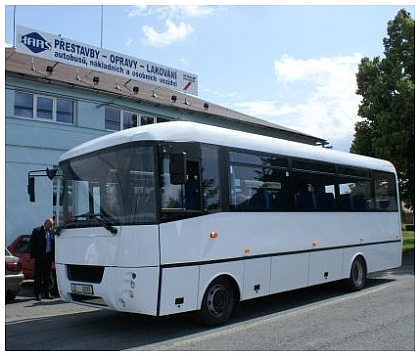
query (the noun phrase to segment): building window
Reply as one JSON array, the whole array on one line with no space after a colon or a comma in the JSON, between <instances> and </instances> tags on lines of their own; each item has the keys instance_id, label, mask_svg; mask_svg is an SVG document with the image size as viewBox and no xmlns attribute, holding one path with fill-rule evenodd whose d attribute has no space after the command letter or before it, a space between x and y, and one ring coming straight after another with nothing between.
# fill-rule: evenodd
<instances>
[{"instance_id":1,"label":"building window","mask_svg":"<svg viewBox=\"0 0 420 356\"><path fill-rule=\"evenodd\" d=\"M112 131L117 131L139 126L150 124L156 122L156 117L143 115L142 114L129 111L122 110L112 107L105 107L105 129Z\"/></svg>"},{"instance_id":2,"label":"building window","mask_svg":"<svg viewBox=\"0 0 420 356\"><path fill-rule=\"evenodd\" d=\"M34 107L33 102L33 96L32 94L17 92L16 91L15 96L14 115L17 116L21 117L32 118L34 109L32 108Z\"/></svg>"},{"instance_id":3,"label":"building window","mask_svg":"<svg viewBox=\"0 0 420 356\"><path fill-rule=\"evenodd\" d=\"M171 120L167 118L159 117L157 117L156 120L157 123L168 122L172 121Z\"/></svg>"},{"instance_id":4,"label":"building window","mask_svg":"<svg viewBox=\"0 0 420 356\"><path fill-rule=\"evenodd\" d=\"M109 107L106 107L105 112L105 129L109 130L116 131L120 130L120 111L117 109Z\"/></svg>"},{"instance_id":5,"label":"building window","mask_svg":"<svg viewBox=\"0 0 420 356\"><path fill-rule=\"evenodd\" d=\"M65 123L73 124L74 110L72 101L61 99L57 99L56 121L60 122Z\"/></svg>"},{"instance_id":6,"label":"building window","mask_svg":"<svg viewBox=\"0 0 420 356\"><path fill-rule=\"evenodd\" d=\"M122 113L123 117L123 129L127 129L129 128L136 127L137 125L137 115L136 113L123 111Z\"/></svg>"},{"instance_id":7,"label":"building window","mask_svg":"<svg viewBox=\"0 0 420 356\"><path fill-rule=\"evenodd\" d=\"M15 94L14 115L19 117L40 119L72 124L74 123L74 105L73 101L62 99L63 98L50 97L34 94L20 92L16 92Z\"/></svg>"},{"instance_id":8,"label":"building window","mask_svg":"<svg viewBox=\"0 0 420 356\"><path fill-rule=\"evenodd\" d=\"M36 118L52 120L53 118L53 99L44 97L41 97L37 96L36 99Z\"/></svg>"},{"instance_id":9,"label":"building window","mask_svg":"<svg viewBox=\"0 0 420 356\"><path fill-rule=\"evenodd\" d=\"M147 116L145 115L141 115L141 123L142 127L144 125L152 124L156 122L156 121L155 117Z\"/></svg>"}]
</instances>

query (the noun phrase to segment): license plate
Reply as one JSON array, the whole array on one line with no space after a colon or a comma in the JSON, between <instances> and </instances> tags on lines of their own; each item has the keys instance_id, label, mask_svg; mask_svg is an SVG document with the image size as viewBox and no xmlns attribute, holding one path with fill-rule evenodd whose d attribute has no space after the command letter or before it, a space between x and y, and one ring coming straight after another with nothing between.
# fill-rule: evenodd
<instances>
[{"instance_id":1,"label":"license plate","mask_svg":"<svg viewBox=\"0 0 420 356\"><path fill-rule=\"evenodd\" d=\"M78 284L73 284L72 282L71 287L72 294L73 293L87 295L93 295L93 287L92 285Z\"/></svg>"}]
</instances>

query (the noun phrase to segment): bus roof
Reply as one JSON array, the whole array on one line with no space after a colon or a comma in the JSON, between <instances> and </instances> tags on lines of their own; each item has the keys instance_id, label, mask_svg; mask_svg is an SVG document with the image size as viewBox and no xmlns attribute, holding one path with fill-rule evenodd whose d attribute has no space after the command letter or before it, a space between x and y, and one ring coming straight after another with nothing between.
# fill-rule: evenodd
<instances>
[{"instance_id":1,"label":"bus roof","mask_svg":"<svg viewBox=\"0 0 420 356\"><path fill-rule=\"evenodd\" d=\"M395 172L394 166L389 161L324 148L260 135L209 125L186 121L173 121L142 126L118 131L81 144L63 154L59 159L62 161L99 150L127 143L142 141L192 142L197 142L271 153L292 157L297 157L352 166Z\"/></svg>"}]
</instances>

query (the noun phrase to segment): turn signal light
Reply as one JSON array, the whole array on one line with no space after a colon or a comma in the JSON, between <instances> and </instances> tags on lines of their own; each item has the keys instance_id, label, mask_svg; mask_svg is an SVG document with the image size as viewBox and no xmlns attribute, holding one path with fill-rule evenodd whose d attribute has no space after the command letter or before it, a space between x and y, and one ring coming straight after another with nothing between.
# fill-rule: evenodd
<instances>
[{"instance_id":1,"label":"turn signal light","mask_svg":"<svg viewBox=\"0 0 420 356\"><path fill-rule=\"evenodd\" d=\"M218 237L218 236L217 232L211 232L210 234L210 238L214 238L213 239Z\"/></svg>"}]
</instances>

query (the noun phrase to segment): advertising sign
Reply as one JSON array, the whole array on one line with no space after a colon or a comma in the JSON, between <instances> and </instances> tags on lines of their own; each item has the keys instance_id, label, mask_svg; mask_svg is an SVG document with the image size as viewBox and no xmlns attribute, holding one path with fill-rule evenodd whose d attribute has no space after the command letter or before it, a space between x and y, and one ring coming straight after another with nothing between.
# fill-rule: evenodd
<instances>
[{"instance_id":1,"label":"advertising sign","mask_svg":"<svg viewBox=\"0 0 420 356\"><path fill-rule=\"evenodd\" d=\"M46 33L20 26L17 26L16 37L16 51L22 53L33 56L97 71L115 75L183 92L194 95L198 95L198 79L197 75L189 73L176 69L125 55L86 44L63 38L60 36Z\"/></svg>"}]
</instances>

